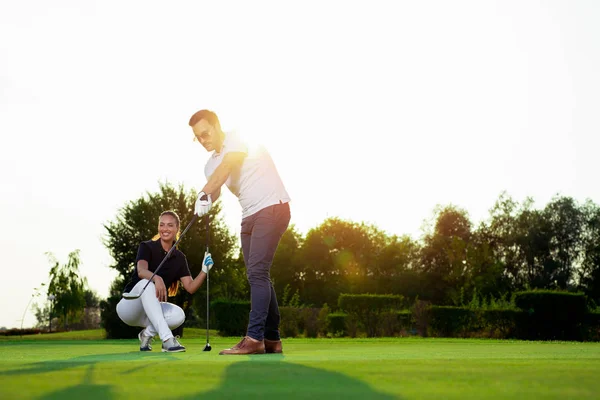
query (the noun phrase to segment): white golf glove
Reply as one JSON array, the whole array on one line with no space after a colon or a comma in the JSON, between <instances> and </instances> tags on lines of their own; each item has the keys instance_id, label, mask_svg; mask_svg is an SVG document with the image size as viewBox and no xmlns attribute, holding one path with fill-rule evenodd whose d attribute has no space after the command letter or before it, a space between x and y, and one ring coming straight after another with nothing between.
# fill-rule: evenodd
<instances>
[{"instance_id":1,"label":"white golf glove","mask_svg":"<svg viewBox=\"0 0 600 400\"><path fill-rule=\"evenodd\" d=\"M214 262L210 253L206 252L205 253L202 266L202 272L207 273L211 269L214 264Z\"/></svg>"},{"instance_id":2,"label":"white golf glove","mask_svg":"<svg viewBox=\"0 0 600 400\"><path fill-rule=\"evenodd\" d=\"M195 214L199 217L201 217L205 215L209 212L212 205L211 195L205 193L201 191L201 192L198 193L198 197L195 204Z\"/></svg>"}]
</instances>

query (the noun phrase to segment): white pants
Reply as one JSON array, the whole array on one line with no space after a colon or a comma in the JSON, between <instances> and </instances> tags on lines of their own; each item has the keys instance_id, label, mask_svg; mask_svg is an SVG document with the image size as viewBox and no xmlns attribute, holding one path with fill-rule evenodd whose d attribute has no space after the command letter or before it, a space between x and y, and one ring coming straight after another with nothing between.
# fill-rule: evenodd
<instances>
[{"instance_id":1,"label":"white pants","mask_svg":"<svg viewBox=\"0 0 600 400\"><path fill-rule=\"evenodd\" d=\"M161 340L165 341L173 337L171 330L180 326L185 320L185 313L179 306L166 302L159 302L156 296L156 291L154 283L150 282L140 298L131 300L123 299L117 304L116 311L121 320L128 325L135 326L145 327L144 335L149 336L154 336L158 334ZM130 293L139 293L149 280L143 279L134 286Z\"/></svg>"}]
</instances>

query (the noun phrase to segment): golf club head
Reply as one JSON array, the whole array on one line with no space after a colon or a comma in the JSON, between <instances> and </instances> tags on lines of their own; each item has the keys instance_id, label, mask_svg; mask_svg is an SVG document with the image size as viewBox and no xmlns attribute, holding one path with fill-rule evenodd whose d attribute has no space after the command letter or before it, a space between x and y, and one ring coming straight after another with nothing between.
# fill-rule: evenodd
<instances>
[{"instance_id":1,"label":"golf club head","mask_svg":"<svg viewBox=\"0 0 600 400\"><path fill-rule=\"evenodd\" d=\"M204 349L202 350L205 351L211 351L212 349L210 343L207 343Z\"/></svg>"},{"instance_id":2,"label":"golf club head","mask_svg":"<svg viewBox=\"0 0 600 400\"><path fill-rule=\"evenodd\" d=\"M141 295L142 294L128 293L123 293L122 296L125 299L129 300L138 299Z\"/></svg>"}]
</instances>

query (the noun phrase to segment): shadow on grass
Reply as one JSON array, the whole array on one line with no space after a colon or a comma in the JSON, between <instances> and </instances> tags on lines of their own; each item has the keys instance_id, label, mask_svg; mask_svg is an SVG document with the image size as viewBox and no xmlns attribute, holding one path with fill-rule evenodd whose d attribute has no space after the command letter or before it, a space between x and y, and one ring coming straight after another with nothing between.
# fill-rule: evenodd
<instances>
[{"instance_id":1,"label":"shadow on grass","mask_svg":"<svg viewBox=\"0 0 600 400\"><path fill-rule=\"evenodd\" d=\"M93 373L97 363L109 363L117 361L135 361L150 360L154 359L162 361L171 361L179 359L167 353L154 353L134 351L129 353L120 353L89 355L63 360L57 360L40 362L28 364L21 368L17 369L0 372L0 376L11 376L48 373L65 370L70 368L87 367L82 383L55 391L44 395L38 399L78 399L85 398L86 400L101 399L110 399L114 398L113 385L99 385L93 383ZM138 364L122 372L122 374L128 374L154 364L142 365ZM31 378L35 381L35 376Z\"/></svg>"},{"instance_id":2,"label":"shadow on grass","mask_svg":"<svg viewBox=\"0 0 600 400\"><path fill-rule=\"evenodd\" d=\"M167 353L162 353L142 352L136 351L128 353L120 353L89 355L82 356L69 359L45 361L28 364L18 369L4 371L0 371L0 376L10 376L45 373L59 371L71 368L81 367L86 365L92 367L98 363L120 361L138 361L146 359L156 358L162 361L171 361L179 359ZM141 368L137 365L134 369L125 371L124 374L131 373L133 370Z\"/></svg>"},{"instance_id":3,"label":"shadow on grass","mask_svg":"<svg viewBox=\"0 0 600 400\"><path fill-rule=\"evenodd\" d=\"M212 400L241 398L246 399L335 399L361 399L388 400L399 398L379 392L366 383L349 376L336 372L290 363L283 361L283 356L277 357L273 355L269 355L267 360L264 355L250 356L249 360L235 363L226 368L221 384L217 389L176 398L177 400L200 399Z\"/></svg>"},{"instance_id":4,"label":"shadow on grass","mask_svg":"<svg viewBox=\"0 0 600 400\"><path fill-rule=\"evenodd\" d=\"M111 400L114 396L112 385L101 385L93 384L92 377L95 366L92 363L88 368L86 372L82 383L78 385L72 386L52 392L41 397L38 399L45 400L83 399L89 400L102 399Z\"/></svg>"}]
</instances>

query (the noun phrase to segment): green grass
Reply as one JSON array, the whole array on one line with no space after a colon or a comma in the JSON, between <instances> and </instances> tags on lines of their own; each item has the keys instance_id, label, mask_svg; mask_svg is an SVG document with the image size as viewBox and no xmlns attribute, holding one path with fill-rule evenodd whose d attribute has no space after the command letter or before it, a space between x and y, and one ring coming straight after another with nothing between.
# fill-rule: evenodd
<instances>
[{"instance_id":1,"label":"green grass","mask_svg":"<svg viewBox=\"0 0 600 400\"><path fill-rule=\"evenodd\" d=\"M86 399L153 398L180 399L262 398L319 399L501 399L528 398L532 399L597 398L600 388L600 343L550 342L404 338L390 339L284 339L284 355L219 356L218 351L235 343L237 338L211 337L213 352L203 352L205 331L186 329L183 343L189 350L185 353L168 354L160 352L160 344L155 341L153 353L139 353L137 340L90 340L91 336L102 334L95 331L82 335L89 340L74 340L64 333L60 340L2 340L0 346L0 399L57 399L80 398ZM44 338L51 335L35 335Z\"/></svg>"},{"instance_id":2,"label":"green grass","mask_svg":"<svg viewBox=\"0 0 600 400\"><path fill-rule=\"evenodd\" d=\"M0 335L0 342L11 341L34 341L57 340L100 340L106 338L106 333L104 329L95 329L93 330L88 330L64 332L25 335L21 336L6 336ZM197 328L185 328L184 330L185 338L206 338L206 330ZM210 330L209 333L212 337L217 336L217 330Z\"/></svg>"}]
</instances>

